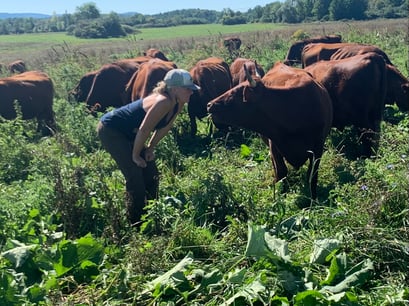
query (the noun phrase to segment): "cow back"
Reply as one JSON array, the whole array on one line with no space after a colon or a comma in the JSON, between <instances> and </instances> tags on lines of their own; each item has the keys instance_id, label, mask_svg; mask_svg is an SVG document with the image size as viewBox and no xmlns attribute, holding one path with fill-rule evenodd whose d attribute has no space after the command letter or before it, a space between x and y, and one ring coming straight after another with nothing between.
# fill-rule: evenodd
<instances>
[{"instance_id":1,"label":"cow back","mask_svg":"<svg viewBox=\"0 0 409 306\"><path fill-rule=\"evenodd\" d=\"M301 62L301 54L304 47L309 44L316 43L340 43L342 39L341 35L327 35L325 36L319 36L297 41L292 44L289 49L283 63L287 65L291 65L300 64Z\"/></svg>"},{"instance_id":2,"label":"cow back","mask_svg":"<svg viewBox=\"0 0 409 306\"><path fill-rule=\"evenodd\" d=\"M389 58L385 52L378 47L377 46L362 44L348 44L344 46L342 46L337 50L336 51L336 52L331 55L330 59L333 60L337 60L371 52L376 53L384 58L385 62L388 64L392 65L392 64Z\"/></svg>"},{"instance_id":3,"label":"cow back","mask_svg":"<svg viewBox=\"0 0 409 306\"><path fill-rule=\"evenodd\" d=\"M147 62L143 63L135 73L133 77L133 84L126 85L132 87L131 101L134 101L140 98L143 98L149 95L159 82L162 81L167 72L173 69L177 68L176 64L172 62L163 60L156 58L157 59L152 59Z\"/></svg>"},{"instance_id":4,"label":"cow back","mask_svg":"<svg viewBox=\"0 0 409 306\"><path fill-rule=\"evenodd\" d=\"M301 63L303 68L321 60L329 60L333 54L341 48L350 45L356 45L353 43L335 43L331 44L323 43L312 43L314 44L309 44L304 47L301 54Z\"/></svg>"}]
</instances>

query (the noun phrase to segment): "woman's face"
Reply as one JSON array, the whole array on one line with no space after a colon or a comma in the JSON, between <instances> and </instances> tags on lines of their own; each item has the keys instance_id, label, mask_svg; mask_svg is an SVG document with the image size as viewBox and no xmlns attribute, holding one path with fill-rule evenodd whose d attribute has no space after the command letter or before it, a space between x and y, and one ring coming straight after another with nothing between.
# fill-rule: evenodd
<instances>
[{"instance_id":1,"label":"woman's face","mask_svg":"<svg viewBox=\"0 0 409 306\"><path fill-rule=\"evenodd\" d=\"M186 103L190 100L189 99L193 92L193 90L189 88L183 87L178 87L176 93L178 100L184 103Z\"/></svg>"}]
</instances>

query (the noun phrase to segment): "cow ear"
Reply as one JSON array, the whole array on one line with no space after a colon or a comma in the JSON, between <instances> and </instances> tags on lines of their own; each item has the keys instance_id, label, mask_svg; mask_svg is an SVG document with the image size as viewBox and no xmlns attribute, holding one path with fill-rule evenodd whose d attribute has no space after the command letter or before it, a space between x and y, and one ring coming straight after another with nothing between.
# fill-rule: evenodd
<instances>
[{"instance_id":1,"label":"cow ear","mask_svg":"<svg viewBox=\"0 0 409 306\"><path fill-rule=\"evenodd\" d=\"M251 76L246 65L244 63L243 67L245 72L246 78L248 81L251 87L255 87L256 86L256 82L254 80Z\"/></svg>"}]
</instances>

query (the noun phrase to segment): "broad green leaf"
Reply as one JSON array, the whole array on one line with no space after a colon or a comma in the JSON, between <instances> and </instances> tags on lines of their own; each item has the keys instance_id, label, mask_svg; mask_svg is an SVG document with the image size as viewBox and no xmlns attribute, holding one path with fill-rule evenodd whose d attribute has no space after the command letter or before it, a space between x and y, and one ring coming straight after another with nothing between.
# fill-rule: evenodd
<instances>
[{"instance_id":1,"label":"broad green leaf","mask_svg":"<svg viewBox=\"0 0 409 306\"><path fill-rule=\"evenodd\" d=\"M314 248L312 254L311 253L310 263L313 263L324 264L325 262L326 257L332 252L340 247L341 243L339 240L335 239L319 239L315 241L314 242Z\"/></svg>"},{"instance_id":2,"label":"broad green leaf","mask_svg":"<svg viewBox=\"0 0 409 306\"><path fill-rule=\"evenodd\" d=\"M271 300L270 306L271 305L278 306L289 306L290 304L287 297L274 296Z\"/></svg>"},{"instance_id":3,"label":"broad green leaf","mask_svg":"<svg viewBox=\"0 0 409 306\"><path fill-rule=\"evenodd\" d=\"M315 290L307 290L296 294L294 306L310 306L327 305L327 303L323 304L323 301L325 301L325 297L319 292Z\"/></svg>"},{"instance_id":4,"label":"broad green leaf","mask_svg":"<svg viewBox=\"0 0 409 306\"><path fill-rule=\"evenodd\" d=\"M219 269L215 269L212 271L208 273L204 273L204 271L200 269L196 269L191 273L200 274L201 279L200 283L192 293L193 294L197 292L201 292L203 290L208 290L209 285L210 286L217 286L223 279L223 275L220 271Z\"/></svg>"},{"instance_id":5,"label":"broad green leaf","mask_svg":"<svg viewBox=\"0 0 409 306\"><path fill-rule=\"evenodd\" d=\"M183 276L183 271L185 271L186 267L193 263L193 259L190 253L185 258L180 261L177 265L170 270L164 274L149 282L146 286L146 288L145 293L152 290L158 286L162 287L166 287L169 283L169 282L173 283L177 280L184 281L187 279L182 280L181 277L181 271Z\"/></svg>"},{"instance_id":6,"label":"broad green leaf","mask_svg":"<svg viewBox=\"0 0 409 306\"><path fill-rule=\"evenodd\" d=\"M6 251L1 254L3 257L7 259L15 265L15 268L20 268L25 262L29 257L31 253L31 250L33 250L39 246L35 245L25 245L17 241L12 242L20 246L11 249Z\"/></svg>"},{"instance_id":7,"label":"broad green leaf","mask_svg":"<svg viewBox=\"0 0 409 306\"><path fill-rule=\"evenodd\" d=\"M346 263L346 254L344 253L337 256L332 256L330 267L328 271L328 274L325 280L320 283L321 286L326 285L330 285L334 283L337 279L343 279L345 275Z\"/></svg>"},{"instance_id":8,"label":"broad green leaf","mask_svg":"<svg viewBox=\"0 0 409 306\"><path fill-rule=\"evenodd\" d=\"M275 253L275 255L287 262L291 261L288 248L288 244L287 241L280 239L270 235L271 234L267 233L265 235L265 240L269 249Z\"/></svg>"},{"instance_id":9,"label":"broad green leaf","mask_svg":"<svg viewBox=\"0 0 409 306\"><path fill-rule=\"evenodd\" d=\"M43 300L46 294L46 292L44 288L37 284L36 284L29 288L28 293L28 294L30 301L35 303L39 302Z\"/></svg>"},{"instance_id":10,"label":"broad green leaf","mask_svg":"<svg viewBox=\"0 0 409 306\"><path fill-rule=\"evenodd\" d=\"M19 298L17 293L19 292L15 279L15 276L11 273L7 271L1 270L0 271L0 305L7 305L17 303Z\"/></svg>"},{"instance_id":11,"label":"broad green leaf","mask_svg":"<svg viewBox=\"0 0 409 306\"><path fill-rule=\"evenodd\" d=\"M247 271L246 267L241 269L237 269L233 272L229 272L228 274L227 281L225 282L236 284L242 284L244 280L245 275Z\"/></svg>"},{"instance_id":12,"label":"broad green leaf","mask_svg":"<svg viewBox=\"0 0 409 306\"><path fill-rule=\"evenodd\" d=\"M89 234L77 240L76 242L78 250L78 260L81 262L85 260L87 260L91 261L96 264L100 264L103 258L104 254L104 248L102 244L100 243Z\"/></svg>"},{"instance_id":13,"label":"broad green leaf","mask_svg":"<svg viewBox=\"0 0 409 306\"><path fill-rule=\"evenodd\" d=\"M262 295L266 290L265 286L258 280L255 280L249 284L246 285L241 288L230 298L222 305L236 305L236 300L242 298L243 298L247 301L252 305L254 302L259 301L263 302L263 305L267 303L263 300Z\"/></svg>"},{"instance_id":14,"label":"broad green leaf","mask_svg":"<svg viewBox=\"0 0 409 306\"><path fill-rule=\"evenodd\" d=\"M359 286L365 283L371 276L374 269L373 264L371 260L368 259L361 262L357 265L353 267L350 271L347 272L347 277L341 282L334 286L324 286L319 292L325 292L338 293L349 290L353 287Z\"/></svg>"},{"instance_id":15,"label":"broad green leaf","mask_svg":"<svg viewBox=\"0 0 409 306\"><path fill-rule=\"evenodd\" d=\"M60 256L58 262L54 262L54 268L57 272L57 276L61 276L69 271L73 268L80 264L84 261L90 261L96 264L100 264L104 254L104 250L103 246L90 235L88 235L75 241L68 240L64 240L59 243L58 248Z\"/></svg>"},{"instance_id":16,"label":"broad green leaf","mask_svg":"<svg viewBox=\"0 0 409 306\"><path fill-rule=\"evenodd\" d=\"M274 256L278 257L284 261L289 262L290 258L288 254L288 246L287 242L281 239L276 238L265 232L265 227L257 225L249 224L248 227L248 239L245 254L246 257L254 256L259 258L262 257L269 257Z\"/></svg>"}]
</instances>

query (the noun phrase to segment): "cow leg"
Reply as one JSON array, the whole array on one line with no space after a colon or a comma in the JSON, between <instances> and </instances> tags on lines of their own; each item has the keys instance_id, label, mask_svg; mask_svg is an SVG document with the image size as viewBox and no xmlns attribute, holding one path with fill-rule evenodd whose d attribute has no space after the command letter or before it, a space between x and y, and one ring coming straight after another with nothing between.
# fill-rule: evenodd
<instances>
[{"instance_id":1,"label":"cow leg","mask_svg":"<svg viewBox=\"0 0 409 306\"><path fill-rule=\"evenodd\" d=\"M321 158L322 156L322 151L320 152L316 152L316 156L313 151L309 152L309 164L307 172L307 181L309 186L310 194L311 199L315 200L317 197L318 172L319 167Z\"/></svg>"},{"instance_id":2,"label":"cow leg","mask_svg":"<svg viewBox=\"0 0 409 306\"><path fill-rule=\"evenodd\" d=\"M196 135L197 133L197 128L196 117L194 116L189 116L190 120L191 134L192 137Z\"/></svg>"},{"instance_id":3,"label":"cow leg","mask_svg":"<svg viewBox=\"0 0 409 306\"><path fill-rule=\"evenodd\" d=\"M270 139L268 139L268 143L270 151L270 157L274 168L275 176L274 182L276 183L277 182L283 179L287 176L288 170L283 157L276 147ZM266 141L266 138L262 140Z\"/></svg>"}]
</instances>

